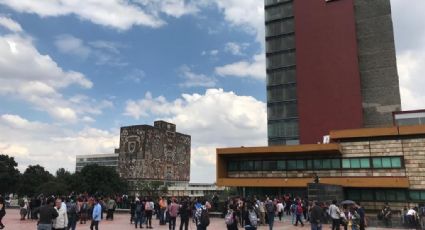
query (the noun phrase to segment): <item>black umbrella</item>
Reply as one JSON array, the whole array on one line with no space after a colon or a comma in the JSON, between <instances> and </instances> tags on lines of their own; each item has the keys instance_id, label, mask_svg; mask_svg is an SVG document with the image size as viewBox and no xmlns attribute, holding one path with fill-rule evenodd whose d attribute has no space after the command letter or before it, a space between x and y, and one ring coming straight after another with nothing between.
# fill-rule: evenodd
<instances>
[{"instance_id":1,"label":"black umbrella","mask_svg":"<svg viewBox=\"0 0 425 230\"><path fill-rule=\"evenodd\" d=\"M342 205L352 205L356 204L354 201L350 200L344 200L346 201L342 201L341 204Z\"/></svg>"}]
</instances>

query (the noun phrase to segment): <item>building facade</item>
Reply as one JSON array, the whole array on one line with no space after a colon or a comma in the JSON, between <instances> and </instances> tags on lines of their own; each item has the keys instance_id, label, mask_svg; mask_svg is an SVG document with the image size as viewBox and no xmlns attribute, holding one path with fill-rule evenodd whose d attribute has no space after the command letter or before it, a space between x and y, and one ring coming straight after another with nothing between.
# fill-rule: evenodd
<instances>
[{"instance_id":1,"label":"building facade","mask_svg":"<svg viewBox=\"0 0 425 230\"><path fill-rule=\"evenodd\" d=\"M162 121L155 121L154 126L144 125L121 127L120 136L119 161L118 166L120 176L128 180L130 184L142 181L162 181L166 182L189 181L190 173L191 136L176 132L176 125Z\"/></svg>"},{"instance_id":2,"label":"building facade","mask_svg":"<svg viewBox=\"0 0 425 230\"><path fill-rule=\"evenodd\" d=\"M76 158L76 172L80 172L85 166L96 164L96 165L110 167L116 170L118 170L118 156L120 156L116 153L114 154L102 154L82 155L77 155Z\"/></svg>"},{"instance_id":3,"label":"building facade","mask_svg":"<svg viewBox=\"0 0 425 230\"><path fill-rule=\"evenodd\" d=\"M425 126L397 126L386 128L369 128L334 131L330 132L331 144L313 144L290 146L251 147L217 149L217 186L236 186L244 191L246 195L282 195L286 193L302 196L307 195L307 184L312 183L315 175L319 175L320 183L342 186L346 199L359 201L368 209L381 209L385 201L389 202L394 209L400 209L409 203L420 203L425 202Z\"/></svg>"},{"instance_id":4,"label":"building facade","mask_svg":"<svg viewBox=\"0 0 425 230\"><path fill-rule=\"evenodd\" d=\"M365 127L381 127L392 123L392 111L400 111L400 98L391 12L390 0L340 0L328 1L324 0L312 1L290 0L265 0L267 80L268 133L269 145L313 144L318 142L331 130L360 128Z\"/></svg>"},{"instance_id":5,"label":"building facade","mask_svg":"<svg viewBox=\"0 0 425 230\"><path fill-rule=\"evenodd\" d=\"M410 111L403 111L395 112L393 113L394 121L394 125L399 125L397 126L406 125L425 125L425 110L412 110Z\"/></svg>"},{"instance_id":6,"label":"building facade","mask_svg":"<svg viewBox=\"0 0 425 230\"><path fill-rule=\"evenodd\" d=\"M168 187L168 192L167 196L170 197L210 197L214 195L219 194L224 191L225 187L220 187L215 184L199 183L174 183L174 184Z\"/></svg>"}]
</instances>

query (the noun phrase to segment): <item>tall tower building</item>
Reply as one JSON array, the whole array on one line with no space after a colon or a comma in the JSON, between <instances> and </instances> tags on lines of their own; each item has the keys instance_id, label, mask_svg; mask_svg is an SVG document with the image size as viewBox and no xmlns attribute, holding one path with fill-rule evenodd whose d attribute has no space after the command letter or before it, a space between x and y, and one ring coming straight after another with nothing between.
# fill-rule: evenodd
<instances>
[{"instance_id":1,"label":"tall tower building","mask_svg":"<svg viewBox=\"0 0 425 230\"><path fill-rule=\"evenodd\" d=\"M269 145L283 145L317 143L331 130L384 126L392 124L392 112L401 110L398 75L397 70L390 0L265 0L267 76L268 135Z\"/></svg>"}]
</instances>

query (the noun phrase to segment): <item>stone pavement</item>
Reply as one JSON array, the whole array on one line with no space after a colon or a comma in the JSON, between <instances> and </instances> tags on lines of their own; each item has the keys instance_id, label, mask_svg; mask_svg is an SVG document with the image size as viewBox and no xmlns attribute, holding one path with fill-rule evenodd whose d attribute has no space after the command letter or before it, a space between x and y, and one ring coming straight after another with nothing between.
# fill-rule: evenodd
<instances>
[{"instance_id":1,"label":"stone pavement","mask_svg":"<svg viewBox=\"0 0 425 230\"><path fill-rule=\"evenodd\" d=\"M19 212L17 209L6 209L7 214L3 220L3 223L6 225L5 230L36 230L36 221L28 220L20 221ZM129 220L129 214L117 213L115 217L114 221L108 221L104 220L100 222L99 229L102 230L129 230L134 229L134 225L130 225ZM286 218L283 222L275 221L274 230L310 230L310 226L311 225L307 224L303 227L296 227L290 224L290 220ZM211 223L207 230L227 230L223 219L215 218L211 218ZM167 230L168 226L158 226L158 220L154 219L153 222L153 228L156 229ZM88 221L87 224L78 224L76 230L88 230L90 225ZM196 226L190 223L189 230L196 230ZM260 230L268 230L268 226L262 226L257 229ZM327 225L323 227L323 230L328 230L331 228ZM379 228L366 228L369 230L379 230ZM179 225L179 220L177 220L177 230Z\"/></svg>"}]
</instances>

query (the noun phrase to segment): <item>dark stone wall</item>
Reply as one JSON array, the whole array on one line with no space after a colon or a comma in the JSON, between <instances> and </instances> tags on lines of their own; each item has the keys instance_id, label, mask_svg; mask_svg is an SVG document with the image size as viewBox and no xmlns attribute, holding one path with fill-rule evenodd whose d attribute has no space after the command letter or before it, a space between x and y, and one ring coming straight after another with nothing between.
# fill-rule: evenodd
<instances>
[{"instance_id":1,"label":"dark stone wall","mask_svg":"<svg viewBox=\"0 0 425 230\"><path fill-rule=\"evenodd\" d=\"M119 165L118 165L120 176L133 181L143 180L168 181L189 181L190 177L190 164L191 142L191 137L187 135L175 132L175 125L165 122L155 123L155 127L146 125L136 126L122 127L120 135Z\"/></svg>"},{"instance_id":2,"label":"dark stone wall","mask_svg":"<svg viewBox=\"0 0 425 230\"><path fill-rule=\"evenodd\" d=\"M355 0L355 13L359 60L363 105L364 127L371 127L384 126L392 124L392 112L401 110L401 105L396 58L390 0Z\"/></svg>"}]
</instances>

